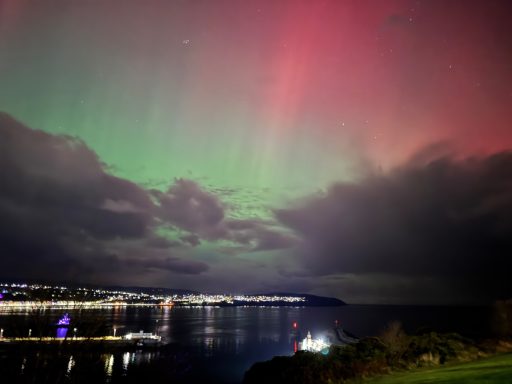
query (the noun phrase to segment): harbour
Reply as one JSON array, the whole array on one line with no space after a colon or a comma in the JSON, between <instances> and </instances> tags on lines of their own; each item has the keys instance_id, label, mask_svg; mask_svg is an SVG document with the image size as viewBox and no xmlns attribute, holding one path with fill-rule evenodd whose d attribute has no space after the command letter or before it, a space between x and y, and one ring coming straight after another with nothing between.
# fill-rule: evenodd
<instances>
[{"instance_id":1,"label":"harbour","mask_svg":"<svg viewBox=\"0 0 512 384\"><path fill-rule=\"evenodd\" d=\"M67 338L59 340L56 336L57 324L64 312L60 309L48 309L44 311L33 311L18 309L0 314L0 327L4 329L4 341L0 343L0 374L6 378L37 377L41 363L57 377L66 377L70 380L78 375L91 382L105 383L124 378L132 382L155 378L175 383L204 382L223 384L240 383L244 373L254 362L268 360L275 356L292 356L298 348L297 341L302 341L310 330L313 339L338 340L333 331L334 321L339 319L339 326L360 337L376 335L391 321L401 319L406 329L411 332L422 327L443 331L458 330L467 335L474 332L489 333L490 307L432 307L348 305L343 307L124 307L69 311L70 321ZM162 344L139 346L135 343L126 343L122 338L129 333L136 334L141 331L162 336ZM95 328L89 325L101 322L104 326ZM89 329L93 335L86 337L83 332ZM41 322L49 327L39 327L41 334L37 328ZM32 337L28 338L28 330L32 328ZM72 333L77 327L76 340ZM295 322L297 333L293 334Z\"/></svg>"}]
</instances>

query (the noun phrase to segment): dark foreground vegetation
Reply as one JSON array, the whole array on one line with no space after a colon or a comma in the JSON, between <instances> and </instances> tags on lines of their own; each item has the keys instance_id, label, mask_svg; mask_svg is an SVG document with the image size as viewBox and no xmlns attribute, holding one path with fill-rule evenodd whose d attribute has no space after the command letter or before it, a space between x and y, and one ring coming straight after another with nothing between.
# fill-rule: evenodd
<instances>
[{"instance_id":1,"label":"dark foreground vegetation","mask_svg":"<svg viewBox=\"0 0 512 384\"><path fill-rule=\"evenodd\" d=\"M291 357L276 357L269 361L254 364L244 375L244 384L264 383L269 384L323 384L360 382L366 378L398 372L405 372L427 367L432 368L454 363L474 361L500 353L512 351L512 343L507 335L489 340L483 340L476 342L455 333L447 333L443 334L431 331L420 331L413 335L406 334L399 323L391 323L380 336L361 339L358 343L342 347L333 345L327 355L308 352L299 352ZM508 315L500 317L500 321L509 319ZM509 329L501 329L501 332L509 333Z\"/></svg>"}]
</instances>

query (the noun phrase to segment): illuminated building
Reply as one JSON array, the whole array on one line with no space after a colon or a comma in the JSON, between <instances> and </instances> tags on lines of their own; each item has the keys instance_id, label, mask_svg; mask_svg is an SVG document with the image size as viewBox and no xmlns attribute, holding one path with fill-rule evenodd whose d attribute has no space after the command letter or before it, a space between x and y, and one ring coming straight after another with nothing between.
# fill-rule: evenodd
<instances>
[{"instance_id":1,"label":"illuminated building","mask_svg":"<svg viewBox=\"0 0 512 384\"><path fill-rule=\"evenodd\" d=\"M303 341L299 343L299 350L313 352L322 352L323 354L327 354L329 350L330 344L321 339L313 339L311 334L308 330L307 336Z\"/></svg>"}]
</instances>

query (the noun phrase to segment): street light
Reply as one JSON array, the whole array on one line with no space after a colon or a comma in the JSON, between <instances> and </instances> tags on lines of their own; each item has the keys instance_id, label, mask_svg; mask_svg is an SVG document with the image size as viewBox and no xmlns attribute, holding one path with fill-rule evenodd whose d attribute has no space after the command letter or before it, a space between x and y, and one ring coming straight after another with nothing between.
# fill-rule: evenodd
<instances>
[{"instance_id":1,"label":"street light","mask_svg":"<svg viewBox=\"0 0 512 384\"><path fill-rule=\"evenodd\" d=\"M32 333L32 329L29 329L28 336L30 338Z\"/></svg>"},{"instance_id":2,"label":"street light","mask_svg":"<svg viewBox=\"0 0 512 384\"><path fill-rule=\"evenodd\" d=\"M3 338L4 329L2 327L0 330L0 339Z\"/></svg>"},{"instance_id":3,"label":"street light","mask_svg":"<svg viewBox=\"0 0 512 384\"><path fill-rule=\"evenodd\" d=\"M78 328L74 328L73 330L74 334L74 338L76 339L77 329Z\"/></svg>"},{"instance_id":4,"label":"street light","mask_svg":"<svg viewBox=\"0 0 512 384\"><path fill-rule=\"evenodd\" d=\"M113 335L115 338L116 334L116 327L113 327Z\"/></svg>"}]
</instances>

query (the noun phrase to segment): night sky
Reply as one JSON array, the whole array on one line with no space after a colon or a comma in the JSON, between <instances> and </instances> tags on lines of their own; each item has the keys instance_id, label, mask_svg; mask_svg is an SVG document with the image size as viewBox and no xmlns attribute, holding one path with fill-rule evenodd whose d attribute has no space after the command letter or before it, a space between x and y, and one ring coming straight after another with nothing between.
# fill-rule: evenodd
<instances>
[{"instance_id":1,"label":"night sky","mask_svg":"<svg viewBox=\"0 0 512 384\"><path fill-rule=\"evenodd\" d=\"M21 280L175 287L215 292L257 292L286 291L324 294L359 303L476 303L512 296L512 51L512 6L509 1L263 0L0 0L0 280Z\"/></svg>"}]
</instances>

